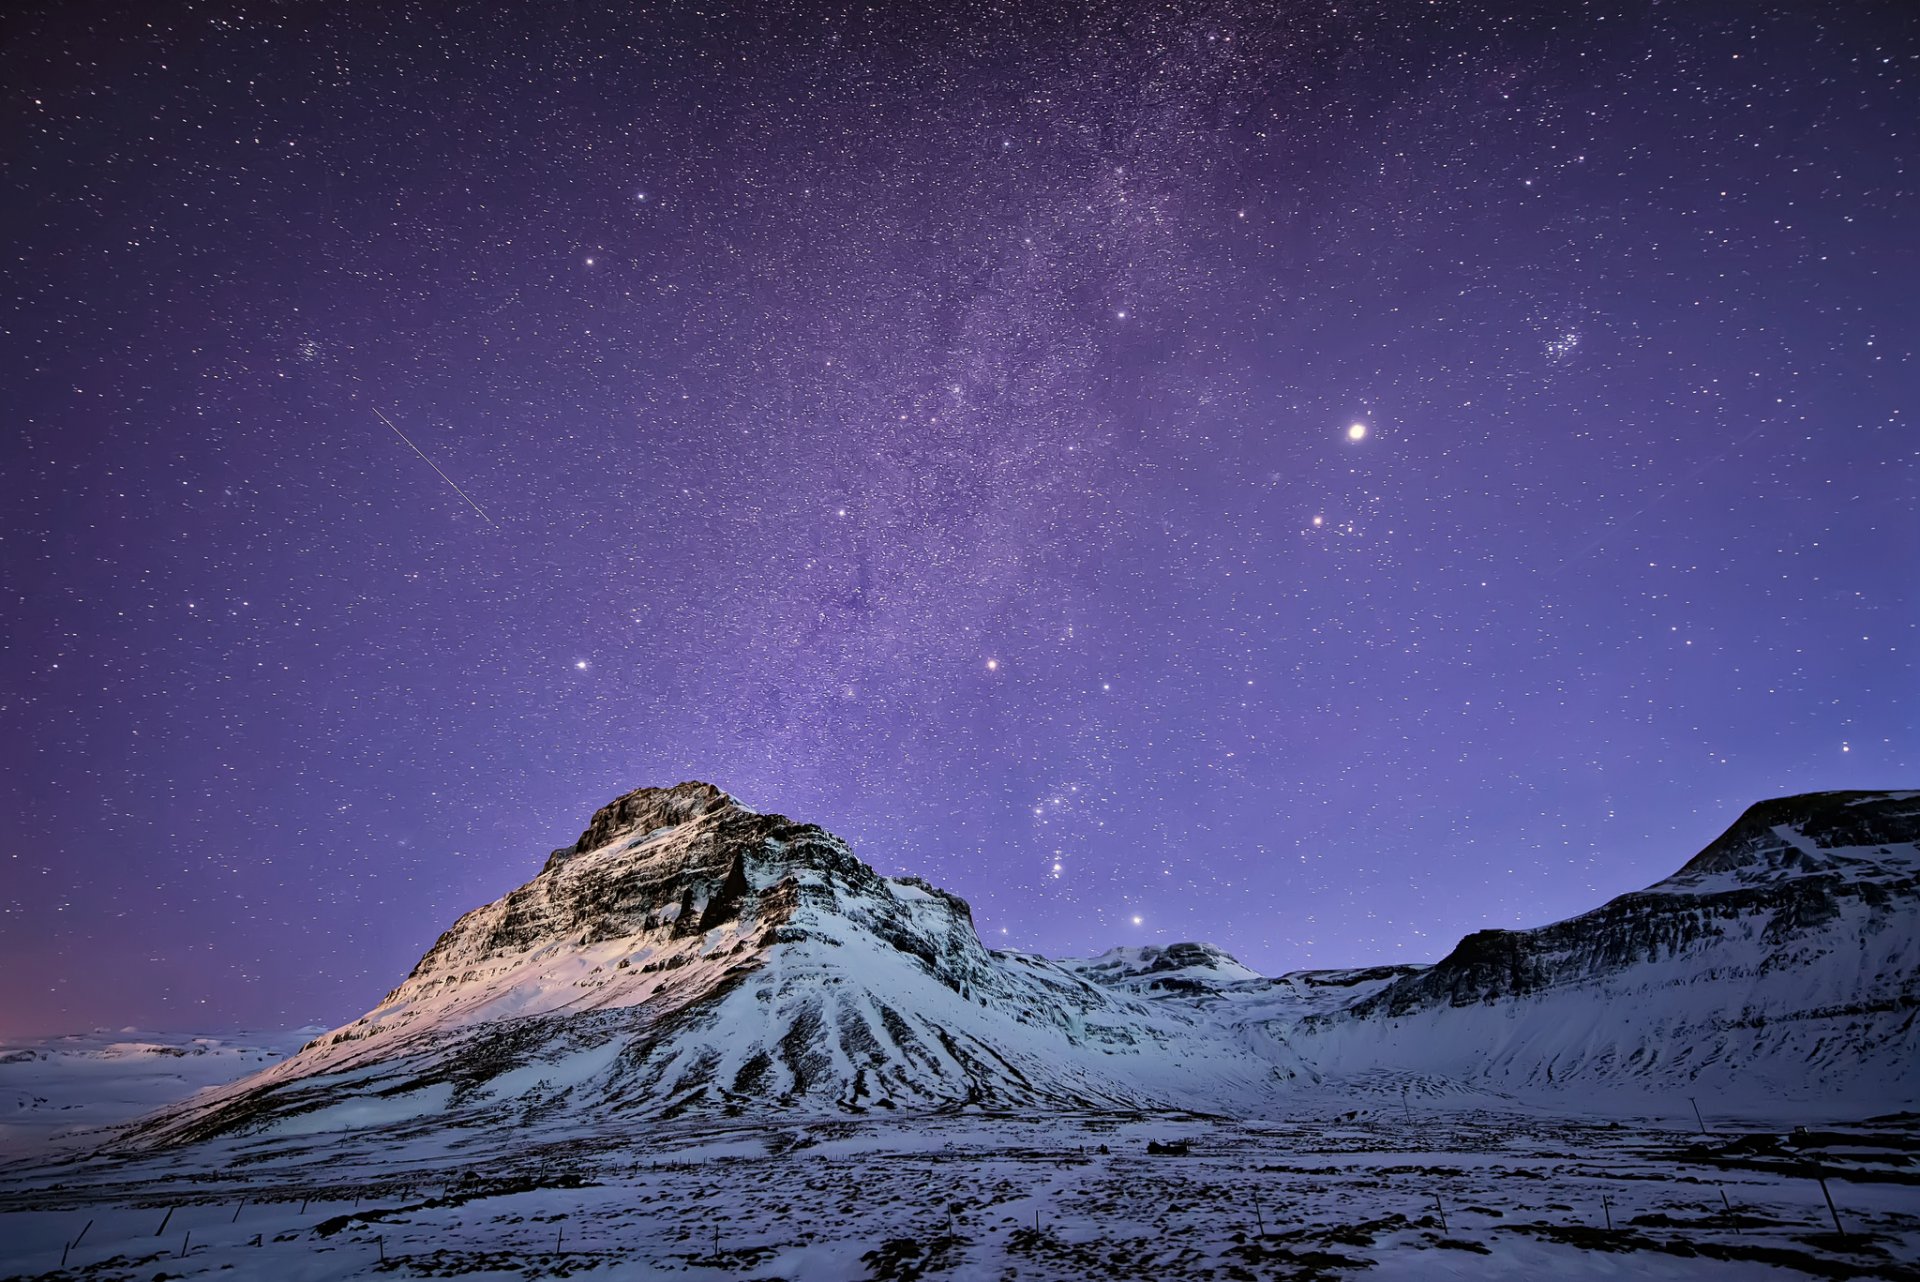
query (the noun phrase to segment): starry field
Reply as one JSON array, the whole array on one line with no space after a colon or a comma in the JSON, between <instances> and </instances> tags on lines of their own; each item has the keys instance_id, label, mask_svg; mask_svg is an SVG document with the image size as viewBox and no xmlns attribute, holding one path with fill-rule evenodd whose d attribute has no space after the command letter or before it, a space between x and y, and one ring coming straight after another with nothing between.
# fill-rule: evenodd
<instances>
[{"instance_id":1,"label":"starry field","mask_svg":"<svg viewBox=\"0 0 1920 1282\"><path fill-rule=\"evenodd\" d=\"M916 872L967 897L989 942L1057 955L1204 937L1262 971L1422 960L1471 929L1545 922L1654 880L1751 800L1827 787L1900 787L1915 775L1913 312L1918 23L1911 5L1220 3L1077 5L423 6L74 3L9 11L0 56L6 113L0 371L10 421L0 465L0 967L13 976L0 1031L332 1024L364 1006L458 912L526 879L523 853L571 841L556 825L631 787L699 777L842 834L886 873Z\"/></svg>"}]
</instances>

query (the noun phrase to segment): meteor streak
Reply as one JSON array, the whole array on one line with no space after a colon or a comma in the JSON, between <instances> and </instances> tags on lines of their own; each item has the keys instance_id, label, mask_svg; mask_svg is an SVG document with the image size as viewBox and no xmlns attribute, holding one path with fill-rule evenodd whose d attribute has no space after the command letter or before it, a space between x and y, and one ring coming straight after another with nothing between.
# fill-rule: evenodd
<instances>
[{"instance_id":1,"label":"meteor streak","mask_svg":"<svg viewBox=\"0 0 1920 1282\"><path fill-rule=\"evenodd\" d=\"M492 527L500 528L485 511L384 414L376 407L370 406L375 414L420 457Z\"/></svg>"}]
</instances>

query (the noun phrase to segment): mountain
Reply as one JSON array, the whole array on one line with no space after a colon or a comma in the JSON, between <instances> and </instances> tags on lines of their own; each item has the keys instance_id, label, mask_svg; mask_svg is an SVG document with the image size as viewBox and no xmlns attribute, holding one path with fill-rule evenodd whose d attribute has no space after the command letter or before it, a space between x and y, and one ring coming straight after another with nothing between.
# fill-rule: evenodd
<instances>
[{"instance_id":1,"label":"mountain","mask_svg":"<svg viewBox=\"0 0 1920 1282\"><path fill-rule=\"evenodd\" d=\"M375 1010L250 1078L205 1092L134 1127L137 1143L174 1143L232 1131L310 1132L365 1125L509 1124L558 1114L660 1116L776 1110L1183 1109L1255 1113L1301 1101L1303 1093L1418 1085L1525 1094L1580 1084L1671 1092L1691 1085L1900 1104L1915 1101L1920 793L1820 793L1759 804L1671 878L1578 917L1532 930L1477 932L1439 963L1261 976L1206 943L1123 949L1067 962L982 947L965 901L915 878L882 878L823 828L751 810L708 783L633 791L609 804L525 886L460 918Z\"/></svg>"},{"instance_id":2,"label":"mountain","mask_svg":"<svg viewBox=\"0 0 1920 1282\"><path fill-rule=\"evenodd\" d=\"M849 1110L996 1107L1161 1108L1183 1099L1256 1098L1306 1074L1296 1056L1264 1035L1226 1036L1199 1012L1149 1001L1040 957L984 949L964 901L915 878L882 878L822 828L751 810L709 784L687 784L634 791L600 809L574 846L552 852L540 874L519 889L458 919L378 1007L265 1072L202 1095L138 1128L142 1140L175 1141L235 1130L309 1130L438 1116L502 1120L559 1107L661 1116L775 1106Z\"/></svg>"},{"instance_id":3,"label":"mountain","mask_svg":"<svg viewBox=\"0 0 1920 1282\"><path fill-rule=\"evenodd\" d=\"M1397 1070L1455 1078L1470 1076L1511 1091L1562 1083L1712 1090L1741 1097L1854 1098L1865 1106L1911 1104L1920 1089L1920 793L1827 792L1757 803L1672 877L1580 916L1529 931L1487 930L1466 937L1445 959L1346 1005L1310 1015L1288 1029L1288 1041L1327 1074Z\"/></svg>"}]
</instances>

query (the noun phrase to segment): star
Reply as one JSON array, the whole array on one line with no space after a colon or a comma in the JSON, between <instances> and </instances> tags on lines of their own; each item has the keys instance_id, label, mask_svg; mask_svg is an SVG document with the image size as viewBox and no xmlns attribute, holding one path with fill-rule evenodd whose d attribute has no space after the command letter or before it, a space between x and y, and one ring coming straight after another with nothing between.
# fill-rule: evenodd
<instances>
[{"instance_id":1,"label":"star","mask_svg":"<svg viewBox=\"0 0 1920 1282\"><path fill-rule=\"evenodd\" d=\"M177 977L139 961L154 941L101 923L138 912L149 871L185 870L183 926L242 961L266 935L224 928L232 902L256 924L309 920L312 889L348 898L332 926L410 930L511 888L522 849L489 845L476 883L462 831L417 843L390 869L367 838L412 824L415 808L357 744L379 736L416 763L408 788L516 813L509 826L562 828L577 808L680 773L861 835L859 858L925 858L933 882L1012 908L1044 839L1076 849L1073 888L1062 849L1039 855L1076 912L1019 908L1023 947L1072 954L1142 937L1148 899L1267 969L1434 959L1434 941L1585 901L1597 850L1619 885L1647 884L1710 807L1920 763L1885 696L1904 654L1860 636L1913 614L1900 539L1884 536L1913 399L1880 339L1899 334L1900 292L1845 257L1897 258L1911 83L1873 5L1677 25L1661 46L1688 66L1688 91L1572 5L1520 87L1502 50L1397 38L1393 19L1353 12L1349 40L1251 40L1207 20L1249 6L1123 5L1138 22L1050 23L1008 41L996 6L948 5L937 30L881 10L841 37L841 19L683 24L596 4L594 88L525 108L525 86L500 73L522 36L467 6L421 6L410 23L439 52L431 79L379 55L380 31L334 32L353 94L427 135L489 137L489 148L441 147L432 179L328 162L361 142L327 95L275 94L278 52L176 23L168 59L212 60L265 95L196 93L187 120L114 93L112 60L58 60L55 22L26 60L64 82L56 97L22 98L26 162L63 182L10 227L2 290L47 304L20 353L34 374L8 393L32 442L15 471L36 502L0 506L0 540L36 584L21 601L13 738L46 746L8 766L34 798L18 847L57 850L0 907L28 957L75 990L0 1004L0 1024L119 1025L166 1018ZM315 656L337 652L326 730L301 744L325 788L285 787L272 865L246 861L213 896L180 850L249 840L290 731L284 717L242 715L310 702ZM209 969L219 1024L276 1019L281 1008L350 1010L388 975L315 972L302 949L276 950L257 993ZM1809 167L1792 130L1746 129L1734 170L1697 163L1764 65L1782 98L1844 102ZM128 164L123 139L155 135L170 216L99 237L83 212ZM168 795L192 795L157 823L125 826L127 859L90 851L96 773L109 762ZM224 324L145 327L152 272L218 263ZM323 211L291 239L220 210L268 169L286 206ZM569 639L609 646L615 666L590 687L557 686L540 666ZM1370 920L1350 912L1336 852L1367 849ZM197 370L189 394L150 397L116 370ZM1761 312L1767 282L1817 280L1820 305ZM1346 110L1346 90L1386 76L1403 111ZM341 865L327 799L343 793L364 828ZM1270 922L1320 913L1310 959ZM862 55L883 48L943 91L933 97ZM572 751L527 771L563 717ZM1123 88L1146 73L1176 83L1175 102ZM77 888L85 919L42 931ZM988 641L1028 655L1017 681ZM1392 417L1393 442L1374 445L1373 411Z\"/></svg>"}]
</instances>

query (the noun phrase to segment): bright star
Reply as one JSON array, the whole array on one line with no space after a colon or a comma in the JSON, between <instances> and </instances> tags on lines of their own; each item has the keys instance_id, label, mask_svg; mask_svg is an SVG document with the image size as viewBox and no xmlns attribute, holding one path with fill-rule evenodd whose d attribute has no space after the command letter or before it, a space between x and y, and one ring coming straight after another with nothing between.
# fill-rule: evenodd
<instances>
[{"instance_id":1,"label":"bright star","mask_svg":"<svg viewBox=\"0 0 1920 1282\"><path fill-rule=\"evenodd\" d=\"M589 666L588 661L582 659L576 661L573 666L578 670L585 671Z\"/></svg>"},{"instance_id":2,"label":"bright star","mask_svg":"<svg viewBox=\"0 0 1920 1282\"><path fill-rule=\"evenodd\" d=\"M1138 915L1134 915L1131 919L1133 925L1138 926L1143 924L1143 918Z\"/></svg>"},{"instance_id":3,"label":"bright star","mask_svg":"<svg viewBox=\"0 0 1920 1282\"><path fill-rule=\"evenodd\" d=\"M996 658L990 658L985 662L986 669L990 672L997 671L999 665Z\"/></svg>"},{"instance_id":4,"label":"bright star","mask_svg":"<svg viewBox=\"0 0 1920 1282\"><path fill-rule=\"evenodd\" d=\"M1369 430L1366 424L1362 422L1354 422L1347 430L1347 439L1357 442L1364 439L1367 435Z\"/></svg>"}]
</instances>

